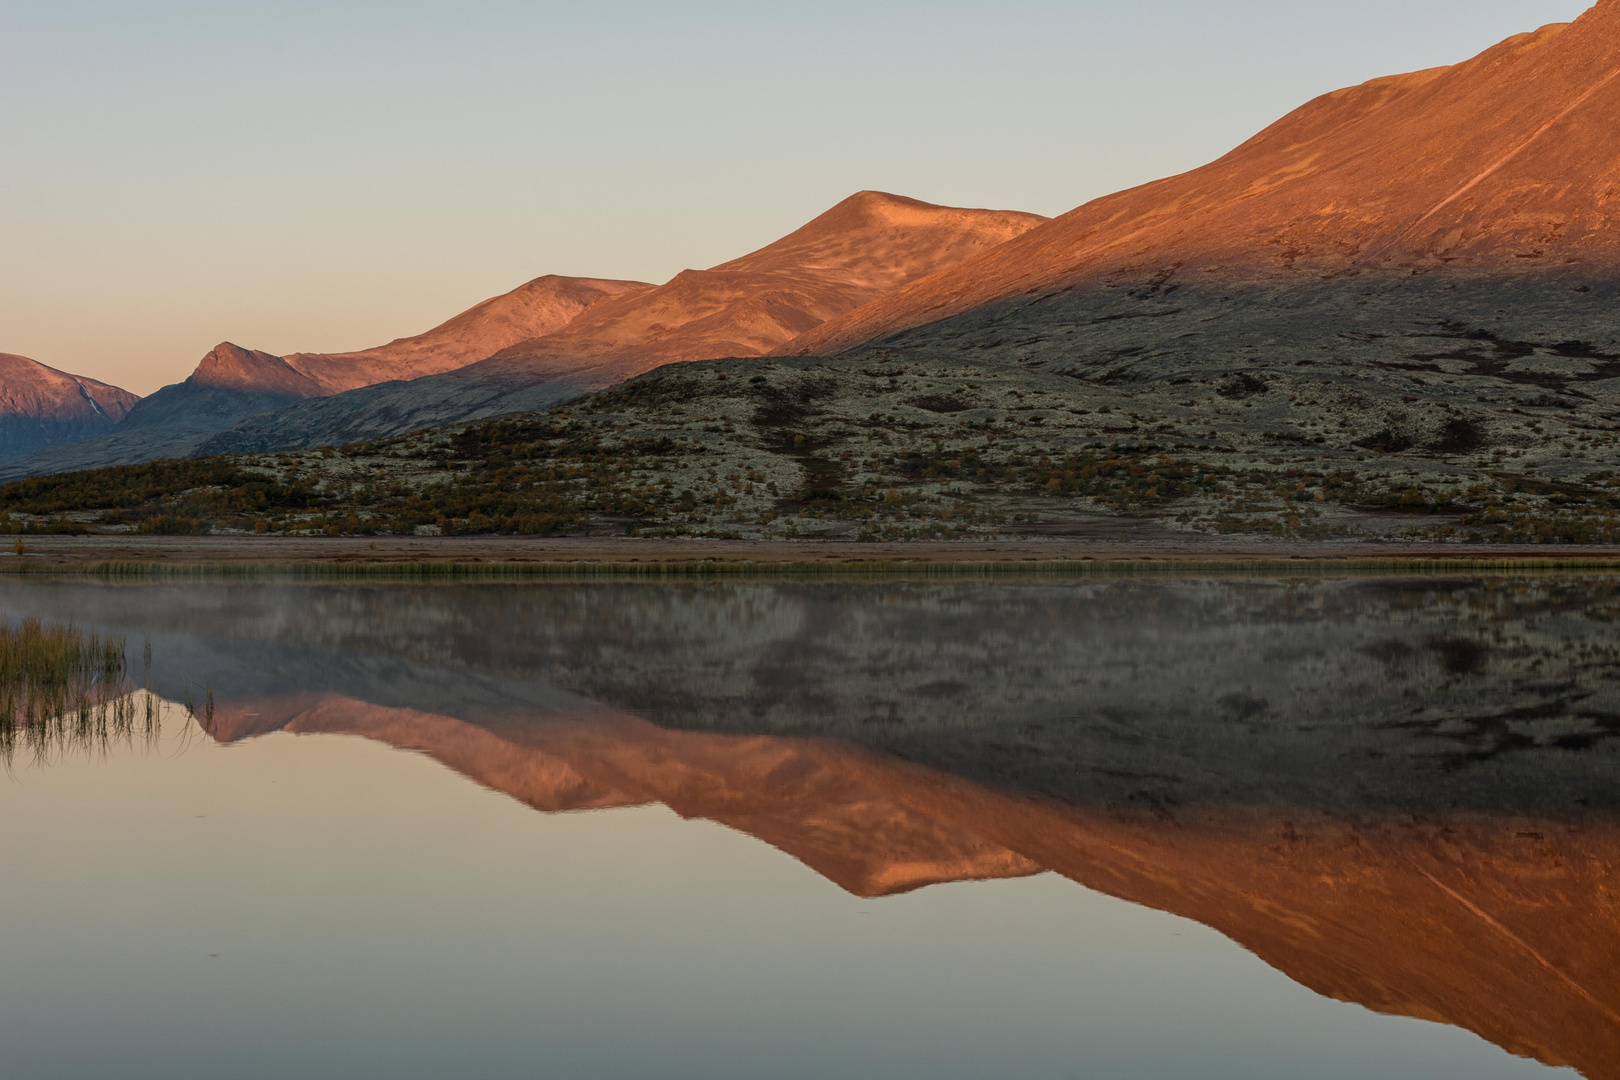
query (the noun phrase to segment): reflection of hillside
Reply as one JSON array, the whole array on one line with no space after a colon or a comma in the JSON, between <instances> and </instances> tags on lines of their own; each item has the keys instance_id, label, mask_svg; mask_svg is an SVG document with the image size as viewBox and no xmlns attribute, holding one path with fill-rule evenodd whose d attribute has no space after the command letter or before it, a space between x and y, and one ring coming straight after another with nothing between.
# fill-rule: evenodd
<instances>
[{"instance_id":1,"label":"reflection of hillside","mask_svg":"<svg viewBox=\"0 0 1620 1080\"><path fill-rule=\"evenodd\" d=\"M1515 1053L1579 1068L1594 1080L1620 1073L1620 823L1608 816L1556 819L1472 814L1436 819L1205 805L1190 811L1112 812L1002 794L955 776L829 741L671 731L587 701L540 713L499 710L473 721L313 692L302 696L227 703L215 713L215 737L229 741L269 731L352 733L421 752L536 809L551 811L662 802L684 816L712 819L770 842L854 893L882 896L937 882L1054 871L1103 892L1200 921L1230 936L1291 977L1320 993L1371 1008L1465 1027Z\"/></svg>"},{"instance_id":2,"label":"reflection of hillside","mask_svg":"<svg viewBox=\"0 0 1620 1080\"><path fill-rule=\"evenodd\" d=\"M797 858L851 892L871 896L897 893L935 882L1032 874L1041 868L956 822L942 822L890 794L881 782L841 763L859 753L812 741L674 733L626 715L587 706L549 714L540 722L493 717L487 727L412 709L381 707L339 696L314 694L225 706L215 712L212 734L225 742L279 728L300 733L352 733L425 754L491 788L541 811L563 811L662 803L686 817L711 819L759 838Z\"/></svg>"},{"instance_id":3,"label":"reflection of hillside","mask_svg":"<svg viewBox=\"0 0 1620 1080\"><path fill-rule=\"evenodd\" d=\"M1620 808L1620 653L1612 629L1620 613L1620 584L1612 577L1469 580L1129 581L986 583L875 583L584 584L423 587L252 585L198 588L54 586L52 614L133 634L154 631L160 688L175 696L184 677L209 679L222 696L276 696L295 686L459 716L475 705L569 692L673 728L721 733L829 737L870 747L1001 788L1094 805L1287 804L1349 812L1554 811L1581 803ZM0 601L20 603L27 590L0 582Z\"/></svg>"},{"instance_id":4,"label":"reflection of hillside","mask_svg":"<svg viewBox=\"0 0 1620 1080\"><path fill-rule=\"evenodd\" d=\"M269 730L352 732L423 753L543 811L656 802L757 835L860 895L887 894L935 882L1055 871L1109 894L1193 918L1227 934L1308 987L1383 1011L1457 1023L1517 1052L1620 1079L1620 681L1620 587L1612 577L1456 580L1175 581L595 584L436 587L246 584L194 587L0 584L0 606L154 640L153 686L172 699L206 678L218 697L217 735L234 740Z\"/></svg>"}]
</instances>

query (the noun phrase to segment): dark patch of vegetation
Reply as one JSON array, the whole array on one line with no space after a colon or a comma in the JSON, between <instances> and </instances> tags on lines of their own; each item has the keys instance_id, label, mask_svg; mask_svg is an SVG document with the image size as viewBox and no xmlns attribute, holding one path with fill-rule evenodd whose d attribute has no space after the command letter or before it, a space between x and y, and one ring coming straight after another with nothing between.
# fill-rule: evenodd
<instances>
[{"instance_id":1,"label":"dark patch of vegetation","mask_svg":"<svg viewBox=\"0 0 1620 1080\"><path fill-rule=\"evenodd\" d=\"M64 516L36 520L10 520L0 523L0 532L12 535L84 535L89 531L88 527L83 523Z\"/></svg>"},{"instance_id":2,"label":"dark patch of vegetation","mask_svg":"<svg viewBox=\"0 0 1620 1080\"><path fill-rule=\"evenodd\" d=\"M560 429L555 414L502 420L470 427L451 437L449 449L465 473L405 495L383 498L372 510L378 531L410 532L423 525L434 525L442 532L547 535L597 516L634 519L660 517L681 503L682 497L656 486L627 484L632 466L672 455L680 448L669 438L632 439L609 446L599 436Z\"/></svg>"},{"instance_id":3,"label":"dark patch of vegetation","mask_svg":"<svg viewBox=\"0 0 1620 1080\"><path fill-rule=\"evenodd\" d=\"M1428 645L1436 655L1442 666L1449 674L1460 676L1474 674L1482 668L1488 658L1490 650L1484 643L1467 638L1445 638L1432 641Z\"/></svg>"},{"instance_id":4,"label":"dark patch of vegetation","mask_svg":"<svg viewBox=\"0 0 1620 1080\"><path fill-rule=\"evenodd\" d=\"M1527 413L1524 400L1488 420L1441 399L1431 414L1413 418L1411 385L1432 385L1415 374L1390 394L1301 383L1287 371L1213 373L1209 388L1227 397L1271 396L1205 420L1185 414L1197 401L1135 411L1112 390L971 360L935 359L904 366L815 359L673 365L551 410L298 455L164 462L24 481L1 488L0 524L25 533L113 526L166 536L226 530L330 535L615 532L661 535L911 538L1009 530L1092 529L1099 513L1152 517L1193 530L1299 537L1376 534L1426 538L1590 543L1620 539L1620 484L1609 471L1569 478L1569 457L1603 464L1614 442L1613 427ZM1483 450L1499 425L1504 430L1493 473L1435 459ZM1349 439L1358 447L1406 457L1377 461L1344 452ZM1551 450L1556 479L1534 475ZM1334 428L1310 409L1335 410ZM1525 449L1539 455L1507 473ZM1459 333L1460 345L1495 348Z\"/></svg>"},{"instance_id":5,"label":"dark patch of vegetation","mask_svg":"<svg viewBox=\"0 0 1620 1080\"><path fill-rule=\"evenodd\" d=\"M1485 445L1484 433L1474 421L1465 417L1456 417L1449 420L1442 428L1437 439L1428 447L1431 451L1444 455L1454 455L1470 453Z\"/></svg>"},{"instance_id":6,"label":"dark patch of vegetation","mask_svg":"<svg viewBox=\"0 0 1620 1080\"><path fill-rule=\"evenodd\" d=\"M753 389L760 403L752 418L752 423L758 428L777 428L801 426L816 414L816 402L835 396L838 387L832 380L824 378L801 379L790 385L767 384Z\"/></svg>"},{"instance_id":7,"label":"dark patch of vegetation","mask_svg":"<svg viewBox=\"0 0 1620 1080\"><path fill-rule=\"evenodd\" d=\"M1301 445L1321 440L1312 437L1305 433L1297 430L1267 431L1261 436L1268 442L1285 445Z\"/></svg>"},{"instance_id":8,"label":"dark patch of vegetation","mask_svg":"<svg viewBox=\"0 0 1620 1080\"><path fill-rule=\"evenodd\" d=\"M929 395L916 398L911 402L915 407L939 414L947 414L965 411L973 406L955 397L940 395Z\"/></svg>"},{"instance_id":9,"label":"dark patch of vegetation","mask_svg":"<svg viewBox=\"0 0 1620 1080\"><path fill-rule=\"evenodd\" d=\"M1417 444L1415 439L1403 432L1397 431L1389 427L1385 427L1372 435L1357 441L1356 446L1385 453L1401 453L1411 449Z\"/></svg>"},{"instance_id":10,"label":"dark patch of vegetation","mask_svg":"<svg viewBox=\"0 0 1620 1080\"><path fill-rule=\"evenodd\" d=\"M562 435L553 416L479 424L454 435L431 462L452 475L417 491L376 482L318 484L307 480L280 481L237 463L219 459L165 461L147 465L115 467L19 481L0 487L0 511L35 514L63 509L104 510L100 525L133 525L141 534L200 535L221 527L260 532L296 531L341 534L409 533L426 524L443 532L548 534L592 516L653 517L666 511L674 500L656 487L627 492L618 484L633 461L670 454L675 445L667 439L633 441L607 450L598 437ZM12 531L84 531L84 525L64 522L52 528L42 523L12 524ZM378 449L373 443L347 448L360 456Z\"/></svg>"},{"instance_id":11,"label":"dark patch of vegetation","mask_svg":"<svg viewBox=\"0 0 1620 1080\"><path fill-rule=\"evenodd\" d=\"M925 449L897 449L883 467L901 484L957 482L964 497L970 497L978 489L1009 487L1034 495L1062 498L1087 498L1115 512L1134 512L1164 506L1198 491L1213 492L1230 472L1223 466L1207 466L1181 461L1149 448L1057 454L1015 454L1001 460L989 460L979 447L948 448L941 442ZM840 504L849 516L868 517L883 509L905 510L906 499L894 485L868 483L863 490L811 488L824 510ZM979 521L984 519L964 503L948 511L931 511L914 502L916 517L928 514Z\"/></svg>"},{"instance_id":12,"label":"dark patch of vegetation","mask_svg":"<svg viewBox=\"0 0 1620 1080\"><path fill-rule=\"evenodd\" d=\"M1228 399L1237 400L1267 393L1270 388L1264 380L1248 372L1244 372L1232 376L1216 390L1219 395Z\"/></svg>"},{"instance_id":13,"label":"dark patch of vegetation","mask_svg":"<svg viewBox=\"0 0 1620 1080\"><path fill-rule=\"evenodd\" d=\"M1411 359L1421 361L1451 360L1466 362L1474 374L1490 376L1504 381L1553 389L1563 389L1571 382L1588 382L1620 377L1620 356L1600 351L1588 341L1565 341L1548 344L1504 339L1490 331L1481 329L1462 329L1457 323L1446 324L1452 332L1437 336L1462 340L1469 343L1447 351L1411 355ZM1565 358L1589 360L1593 369L1582 373L1542 372L1510 369L1511 362L1534 356L1540 352Z\"/></svg>"},{"instance_id":14,"label":"dark patch of vegetation","mask_svg":"<svg viewBox=\"0 0 1620 1080\"><path fill-rule=\"evenodd\" d=\"M210 525L193 518L162 514L139 520L138 531L143 534L162 535L196 535L205 534L210 531Z\"/></svg>"},{"instance_id":15,"label":"dark patch of vegetation","mask_svg":"<svg viewBox=\"0 0 1620 1080\"><path fill-rule=\"evenodd\" d=\"M70 511L104 510L101 524L135 524L143 533L180 534L207 532L213 523L238 522L271 513L304 510L317 500L307 483L286 483L248 471L236 462L220 458L166 460L142 465L112 467L24 479L0 486L0 514L50 515ZM11 532L84 532L84 525L59 516L55 522L9 522Z\"/></svg>"}]
</instances>

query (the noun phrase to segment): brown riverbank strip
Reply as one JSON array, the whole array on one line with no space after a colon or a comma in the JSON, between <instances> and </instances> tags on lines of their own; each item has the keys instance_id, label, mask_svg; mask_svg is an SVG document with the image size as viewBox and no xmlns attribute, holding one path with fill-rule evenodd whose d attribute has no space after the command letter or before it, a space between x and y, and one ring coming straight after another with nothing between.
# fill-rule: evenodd
<instances>
[{"instance_id":1,"label":"brown riverbank strip","mask_svg":"<svg viewBox=\"0 0 1620 1080\"><path fill-rule=\"evenodd\" d=\"M1349 541L1311 542L1197 536L1170 540L1006 540L870 543L830 541L756 541L628 538L400 537L361 538L233 536L174 537L104 535L27 537L24 554L0 554L0 572L135 575L193 574L389 577L623 575L627 576L940 575L1138 573L1432 573L1526 571L1620 571L1620 546L1526 546Z\"/></svg>"}]
</instances>

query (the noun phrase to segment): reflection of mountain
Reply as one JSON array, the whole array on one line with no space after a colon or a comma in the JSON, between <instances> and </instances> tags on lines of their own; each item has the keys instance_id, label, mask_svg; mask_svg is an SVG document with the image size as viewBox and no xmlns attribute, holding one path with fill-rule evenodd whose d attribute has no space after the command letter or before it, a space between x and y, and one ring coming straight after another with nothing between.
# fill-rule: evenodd
<instances>
[{"instance_id":1,"label":"reflection of mountain","mask_svg":"<svg viewBox=\"0 0 1620 1080\"><path fill-rule=\"evenodd\" d=\"M511 585L399 587L270 584L191 589L57 583L46 615L155 637L160 690L177 697L182 676L207 677L223 698L278 696L292 686L463 717L469 708L539 704L536 687L565 691L674 729L827 738L856 743L1002 789L1101 806L1283 804L1348 813L1564 812L1586 805L1620 812L1620 675L1611 628L1620 617L1620 584L1614 578L1487 580L949 582ZM0 606L34 602L37 591L0 581Z\"/></svg>"},{"instance_id":2,"label":"reflection of mountain","mask_svg":"<svg viewBox=\"0 0 1620 1080\"><path fill-rule=\"evenodd\" d=\"M1459 1024L1517 1052L1620 1079L1620 678L1620 584L1613 578L988 582L589 584L434 586L251 584L164 586L0 581L0 613L43 615L153 643L152 685L173 700L204 678L217 694L216 734L232 740L268 731L351 732L420 752L543 811L656 802L760 836L857 894L886 894L939 881L1053 870L1099 890L1214 926L1312 989L1380 1010Z\"/></svg>"},{"instance_id":3,"label":"reflection of mountain","mask_svg":"<svg viewBox=\"0 0 1620 1080\"><path fill-rule=\"evenodd\" d=\"M1620 825L1610 819L1578 822L1474 815L1444 821L1207 807L1185 812L1109 812L1005 795L951 775L827 741L675 732L584 701L525 716L504 711L475 722L324 693L228 703L214 715L215 736L227 741L275 730L356 734L426 754L480 782L546 812L662 802L684 816L713 819L775 845L854 893L876 897L939 882L1055 871L1096 890L1200 921L1230 936L1291 977L1320 993L1372 1009L1463 1026L1515 1053L1581 1069L1593 1079L1620 1075Z\"/></svg>"},{"instance_id":4,"label":"reflection of mountain","mask_svg":"<svg viewBox=\"0 0 1620 1080\"><path fill-rule=\"evenodd\" d=\"M838 762L856 752L806 741L674 733L623 714L581 702L547 714L541 722L498 718L484 725L405 708L380 707L337 695L307 695L229 705L214 714L214 736L226 741L278 728L298 732L354 733L425 754L538 810L559 811L664 803L684 816L713 819L774 844L857 895L885 895L943 881L1029 874L1040 868L974 832L936 821Z\"/></svg>"}]
</instances>

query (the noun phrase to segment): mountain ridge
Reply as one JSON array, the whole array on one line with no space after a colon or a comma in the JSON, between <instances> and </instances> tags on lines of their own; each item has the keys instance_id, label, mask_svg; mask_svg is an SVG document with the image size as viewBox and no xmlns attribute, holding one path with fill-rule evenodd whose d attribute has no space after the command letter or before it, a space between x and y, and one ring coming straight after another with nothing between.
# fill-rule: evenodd
<instances>
[{"instance_id":1,"label":"mountain ridge","mask_svg":"<svg viewBox=\"0 0 1620 1080\"><path fill-rule=\"evenodd\" d=\"M343 353L290 353L282 358L291 369L315 382L326 396L381 382L410 379L454 369L482 359L513 344L560 330L594 304L622 295L646 291L655 286L635 281L547 275L534 278L515 289L484 301L421 334L400 338L370 349Z\"/></svg>"},{"instance_id":2,"label":"mountain ridge","mask_svg":"<svg viewBox=\"0 0 1620 1080\"><path fill-rule=\"evenodd\" d=\"M358 352L337 354L297 353L280 356L227 341L213 347L185 380L156 390L109 430L93 430L88 438L64 440L23 455L0 472L0 479L195 455L207 438L249 417L298 401L320 398L375 381L452 368L470 356L479 358L515 340L556 329L602 298L649 288L645 283L545 275L479 304L424 333Z\"/></svg>"},{"instance_id":3,"label":"mountain ridge","mask_svg":"<svg viewBox=\"0 0 1620 1080\"><path fill-rule=\"evenodd\" d=\"M51 446L78 441L113 428L140 401L138 395L92 378L71 374L18 354L0 353L0 461L14 460Z\"/></svg>"},{"instance_id":4,"label":"mountain ridge","mask_svg":"<svg viewBox=\"0 0 1620 1080\"><path fill-rule=\"evenodd\" d=\"M1575 122L1620 111L1620 1L1603 0L1574 21L1515 36L1460 64L1381 78L1320 95L1208 165L1088 202L984 255L965 260L818 328L777 351L799 355L827 355L1001 303L1012 307L1066 291L1122 282L1211 286L1444 270L1526 271L1529 261L1556 272L1564 258L1577 258L1580 272L1620 273L1620 241L1613 227L1620 208L1620 156L1597 128Z\"/></svg>"},{"instance_id":5,"label":"mountain ridge","mask_svg":"<svg viewBox=\"0 0 1620 1080\"><path fill-rule=\"evenodd\" d=\"M775 242L707 270L685 270L660 287L603 300L557 332L515 344L483 360L424 380L380 385L317 402L301 403L248 421L208 441L202 452L222 453L351 442L452 422L540 409L668 363L717 357L761 355L833 316L931 270L991 248L1047 219L1019 212L944 207L886 193L863 190Z\"/></svg>"},{"instance_id":6,"label":"mountain ridge","mask_svg":"<svg viewBox=\"0 0 1620 1080\"><path fill-rule=\"evenodd\" d=\"M525 338L461 368L315 398L296 357L253 362L283 399L246 401L227 424L224 398L209 400L220 429L179 452L225 454L356 443L449 424L546 409L664 365L707 357L828 356L867 346L875 357L951 358L1072 380L1061 420L1076 439L1119 433L1098 418L1123 395L1209 467L1235 467L1240 457L1332 474L1351 469L1360 485L1383 481L1369 454L1406 454L1430 505L1454 505L1460 492L1497 484L1504 464L1585 483L1612 457L1620 330L1612 302L1620 283L1620 150L1603 118L1620 113L1620 0L1602 0L1574 21L1511 37L1462 63L1376 79L1318 96L1204 167L1091 201L1057 218L939 207L879 192L859 192L778 241L726 263L599 299L558 330ZM996 403L967 396L958 424L1022 423ZM70 455L54 453L0 468L0 478L61 467Z\"/></svg>"}]
</instances>

